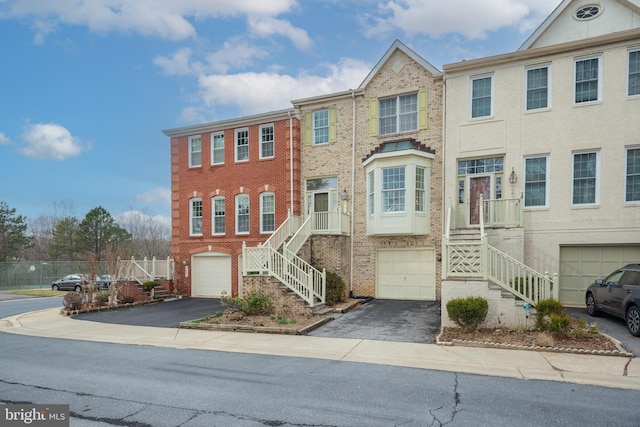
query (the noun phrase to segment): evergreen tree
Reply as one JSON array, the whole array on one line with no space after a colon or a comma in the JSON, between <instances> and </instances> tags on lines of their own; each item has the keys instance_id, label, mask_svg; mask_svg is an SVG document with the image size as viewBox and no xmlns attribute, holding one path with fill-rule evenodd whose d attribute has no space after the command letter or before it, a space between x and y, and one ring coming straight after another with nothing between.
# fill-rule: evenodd
<instances>
[{"instance_id":1,"label":"evergreen tree","mask_svg":"<svg viewBox=\"0 0 640 427\"><path fill-rule=\"evenodd\" d=\"M28 248L32 245L32 238L26 234L27 228L26 216L16 215L16 208L10 208L5 201L0 201L0 261L10 261L20 259L22 251Z\"/></svg>"}]
</instances>

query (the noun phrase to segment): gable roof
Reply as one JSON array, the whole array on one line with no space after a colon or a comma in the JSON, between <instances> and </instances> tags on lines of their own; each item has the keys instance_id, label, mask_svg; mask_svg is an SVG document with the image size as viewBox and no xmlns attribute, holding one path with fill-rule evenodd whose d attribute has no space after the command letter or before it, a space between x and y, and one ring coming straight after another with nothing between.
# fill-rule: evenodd
<instances>
[{"instance_id":1,"label":"gable roof","mask_svg":"<svg viewBox=\"0 0 640 427\"><path fill-rule=\"evenodd\" d=\"M573 3L579 3L574 6L583 5L590 5L589 2L585 2L584 0L563 0L556 8L518 49L518 51L522 51L531 48L542 36L556 21ZM633 12L640 15L640 0L609 0L611 3L617 3L629 9ZM593 1L592 4L601 6L608 1L608 0L602 0L598 1ZM621 30L629 29L631 28L621 28Z\"/></svg>"},{"instance_id":2,"label":"gable roof","mask_svg":"<svg viewBox=\"0 0 640 427\"><path fill-rule=\"evenodd\" d=\"M365 88L389 59L396 50L400 50L425 69L434 76L441 76L443 73L427 61L404 44L400 40L396 39L360 85L359 89Z\"/></svg>"}]
</instances>

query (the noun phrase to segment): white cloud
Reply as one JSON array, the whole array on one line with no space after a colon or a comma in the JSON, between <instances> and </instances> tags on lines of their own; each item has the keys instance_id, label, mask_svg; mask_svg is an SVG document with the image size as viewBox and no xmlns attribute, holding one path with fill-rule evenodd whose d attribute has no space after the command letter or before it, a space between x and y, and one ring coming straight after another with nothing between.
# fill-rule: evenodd
<instances>
[{"instance_id":1,"label":"white cloud","mask_svg":"<svg viewBox=\"0 0 640 427\"><path fill-rule=\"evenodd\" d=\"M171 200L171 190L167 188L156 188L136 196L136 201L142 203L154 203L158 202L166 204L168 206L170 206Z\"/></svg>"},{"instance_id":2,"label":"white cloud","mask_svg":"<svg viewBox=\"0 0 640 427\"><path fill-rule=\"evenodd\" d=\"M261 37L267 37L273 35L281 35L289 38L298 49L305 50L309 50L312 46L312 42L306 31L302 29L294 27L289 21L265 16L259 17L249 17L249 29L252 34Z\"/></svg>"},{"instance_id":3,"label":"white cloud","mask_svg":"<svg viewBox=\"0 0 640 427\"><path fill-rule=\"evenodd\" d=\"M50 123L38 124L28 125L22 136L24 145L18 150L27 157L45 159L64 160L69 157L77 156L82 152L90 149L90 145L82 142L79 138L72 136L70 132L64 127L58 124Z\"/></svg>"},{"instance_id":4,"label":"white cloud","mask_svg":"<svg viewBox=\"0 0 640 427\"><path fill-rule=\"evenodd\" d=\"M191 62L192 54L192 49L188 48L182 48L172 53L169 57L165 56L159 55L154 58L153 63L162 69L165 74L172 75L184 75L193 73L199 64Z\"/></svg>"},{"instance_id":5,"label":"white cloud","mask_svg":"<svg viewBox=\"0 0 640 427\"><path fill-rule=\"evenodd\" d=\"M173 40L180 40L195 37L197 31L187 18L202 20L212 18L242 15L253 15L276 16L289 11L297 4L297 0L271 0L267 1L255 0L128 0L57 0L53 1L29 0L6 0L8 15L20 18L34 18L38 24L34 26L36 32L35 41L41 43L58 23L83 26L87 27L90 31L99 33L120 32L132 32L147 36L153 36Z\"/></svg>"},{"instance_id":6,"label":"white cloud","mask_svg":"<svg viewBox=\"0 0 640 427\"><path fill-rule=\"evenodd\" d=\"M378 11L378 15L369 14L363 17L364 31L369 36L381 35L396 29L403 30L407 35L424 34L434 37L449 33L460 33L469 39L485 38L487 32L510 26L519 26L521 30L530 29L532 22L539 22L557 6L559 0L451 0L447 1L435 0L393 0L380 5Z\"/></svg>"},{"instance_id":7,"label":"white cloud","mask_svg":"<svg viewBox=\"0 0 640 427\"><path fill-rule=\"evenodd\" d=\"M201 89L200 95L204 103L210 107L218 105L236 105L246 114L256 114L267 111L288 108L291 100L341 91L351 88L356 88L364 79L370 71L370 65L363 62L351 59L342 59L336 64L325 65L328 73L323 76L303 73L297 76L293 76L269 72L258 73L254 72L226 75L214 74L200 76L199 81Z\"/></svg>"},{"instance_id":8,"label":"white cloud","mask_svg":"<svg viewBox=\"0 0 640 427\"><path fill-rule=\"evenodd\" d=\"M7 144L11 141L10 140L4 133L0 132L0 145Z\"/></svg>"}]
</instances>

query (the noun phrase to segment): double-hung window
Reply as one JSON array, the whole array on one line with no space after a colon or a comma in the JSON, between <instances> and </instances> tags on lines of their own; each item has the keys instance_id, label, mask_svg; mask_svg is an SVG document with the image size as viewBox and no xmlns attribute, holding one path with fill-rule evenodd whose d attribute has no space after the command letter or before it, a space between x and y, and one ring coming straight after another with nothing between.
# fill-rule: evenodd
<instances>
[{"instance_id":1,"label":"double-hung window","mask_svg":"<svg viewBox=\"0 0 640 427\"><path fill-rule=\"evenodd\" d=\"M405 212L405 167L403 166L382 169L382 208L384 213L401 212Z\"/></svg>"},{"instance_id":2,"label":"double-hung window","mask_svg":"<svg viewBox=\"0 0 640 427\"><path fill-rule=\"evenodd\" d=\"M368 207L369 215L374 215L375 213L375 171L368 172Z\"/></svg>"},{"instance_id":3,"label":"double-hung window","mask_svg":"<svg viewBox=\"0 0 640 427\"><path fill-rule=\"evenodd\" d=\"M572 189L572 205L595 205L599 203L598 184L598 172L599 154L596 150L592 152L579 152L573 154Z\"/></svg>"},{"instance_id":4,"label":"double-hung window","mask_svg":"<svg viewBox=\"0 0 640 427\"><path fill-rule=\"evenodd\" d=\"M202 236L202 200L199 198L194 198L190 200L190 236Z\"/></svg>"},{"instance_id":5,"label":"double-hung window","mask_svg":"<svg viewBox=\"0 0 640 427\"><path fill-rule=\"evenodd\" d=\"M379 134L384 135L418 130L418 94L414 93L390 98L379 99Z\"/></svg>"},{"instance_id":6,"label":"double-hung window","mask_svg":"<svg viewBox=\"0 0 640 427\"><path fill-rule=\"evenodd\" d=\"M211 158L211 162L213 165L220 164L224 164L224 132L216 133L211 134L211 152L212 150Z\"/></svg>"},{"instance_id":7,"label":"double-hung window","mask_svg":"<svg viewBox=\"0 0 640 427\"><path fill-rule=\"evenodd\" d=\"M271 125L262 125L259 130L260 134L260 158L270 158L274 157L274 125L270 124Z\"/></svg>"},{"instance_id":8,"label":"double-hung window","mask_svg":"<svg viewBox=\"0 0 640 427\"><path fill-rule=\"evenodd\" d=\"M236 234L248 234L250 230L249 213L249 195L245 194L241 194L236 196Z\"/></svg>"},{"instance_id":9,"label":"double-hung window","mask_svg":"<svg viewBox=\"0 0 640 427\"><path fill-rule=\"evenodd\" d=\"M626 152L626 170L625 193L625 202L640 202L640 148L629 148Z\"/></svg>"},{"instance_id":10,"label":"double-hung window","mask_svg":"<svg viewBox=\"0 0 640 427\"><path fill-rule=\"evenodd\" d=\"M493 84L492 86L493 76L484 76L480 77L476 77L471 79L471 117L473 118L493 116L492 108L493 104Z\"/></svg>"},{"instance_id":11,"label":"double-hung window","mask_svg":"<svg viewBox=\"0 0 640 427\"><path fill-rule=\"evenodd\" d=\"M548 177L548 156L538 156L536 157L530 157L525 159L524 196L524 207L547 207L548 195L547 197L549 180Z\"/></svg>"},{"instance_id":12,"label":"double-hung window","mask_svg":"<svg viewBox=\"0 0 640 427\"><path fill-rule=\"evenodd\" d=\"M528 111L547 108L550 106L549 92L550 74L550 66L542 66L540 67L531 67L526 70L526 82L527 86L526 91L526 110Z\"/></svg>"},{"instance_id":13,"label":"double-hung window","mask_svg":"<svg viewBox=\"0 0 640 427\"><path fill-rule=\"evenodd\" d=\"M188 138L189 152L189 167L197 167L201 166L201 152L202 148L201 141L201 136L191 136Z\"/></svg>"},{"instance_id":14,"label":"double-hung window","mask_svg":"<svg viewBox=\"0 0 640 427\"><path fill-rule=\"evenodd\" d=\"M275 197L274 193L262 193L260 199L261 206L260 207L261 213L260 222L261 233L271 233L275 231Z\"/></svg>"},{"instance_id":15,"label":"double-hung window","mask_svg":"<svg viewBox=\"0 0 640 427\"><path fill-rule=\"evenodd\" d=\"M241 129L235 129L235 162L247 161L249 158L249 134L248 129L245 128Z\"/></svg>"},{"instance_id":16,"label":"double-hung window","mask_svg":"<svg viewBox=\"0 0 640 427\"><path fill-rule=\"evenodd\" d=\"M224 235L226 230L226 217L225 198L221 196L217 196L212 199L213 211L213 226L212 235Z\"/></svg>"},{"instance_id":17,"label":"double-hung window","mask_svg":"<svg viewBox=\"0 0 640 427\"><path fill-rule=\"evenodd\" d=\"M325 144L329 142L329 110L327 109L325 110L317 111L313 112L312 116L313 136L313 145Z\"/></svg>"},{"instance_id":18,"label":"double-hung window","mask_svg":"<svg viewBox=\"0 0 640 427\"><path fill-rule=\"evenodd\" d=\"M421 167L416 167L415 186L415 211L421 213L425 213L425 168Z\"/></svg>"},{"instance_id":19,"label":"double-hung window","mask_svg":"<svg viewBox=\"0 0 640 427\"><path fill-rule=\"evenodd\" d=\"M640 95L640 49L636 49L634 50L630 50L628 56L628 96Z\"/></svg>"},{"instance_id":20,"label":"double-hung window","mask_svg":"<svg viewBox=\"0 0 640 427\"><path fill-rule=\"evenodd\" d=\"M581 59L575 61L575 89L574 100L575 104L599 101L601 98L601 83L600 85L602 68L600 64L600 56Z\"/></svg>"}]
</instances>

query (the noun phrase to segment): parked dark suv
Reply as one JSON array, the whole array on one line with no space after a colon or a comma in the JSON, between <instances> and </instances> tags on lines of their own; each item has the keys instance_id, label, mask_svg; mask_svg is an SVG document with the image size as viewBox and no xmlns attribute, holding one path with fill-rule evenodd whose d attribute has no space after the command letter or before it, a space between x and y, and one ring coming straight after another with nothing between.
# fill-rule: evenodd
<instances>
[{"instance_id":1,"label":"parked dark suv","mask_svg":"<svg viewBox=\"0 0 640 427\"><path fill-rule=\"evenodd\" d=\"M592 316L598 316L602 311L625 320L630 333L636 337L640 337L640 264L629 264L615 271L604 279L597 279L586 291L585 301L588 314Z\"/></svg>"}]
</instances>

